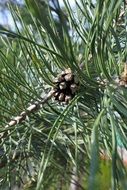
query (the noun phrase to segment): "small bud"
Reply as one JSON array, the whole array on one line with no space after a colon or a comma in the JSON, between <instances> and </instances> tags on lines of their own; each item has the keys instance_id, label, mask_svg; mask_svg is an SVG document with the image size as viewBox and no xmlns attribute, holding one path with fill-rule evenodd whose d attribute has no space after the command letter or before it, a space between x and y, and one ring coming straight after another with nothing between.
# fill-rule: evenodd
<instances>
[{"instance_id":1,"label":"small bud","mask_svg":"<svg viewBox=\"0 0 127 190\"><path fill-rule=\"evenodd\" d=\"M71 96L67 95L65 97L65 102L67 103L72 99Z\"/></svg>"},{"instance_id":2,"label":"small bud","mask_svg":"<svg viewBox=\"0 0 127 190\"><path fill-rule=\"evenodd\" d=\"M62 76L66 74L65 71L62 71L61 74Z\"/></svg>"},{"instance_id":3,"label":"small bud","mask_svg":"<svg viewBox=\"0 0 127 190\"><path fill-rule=\"evenodd\" d=\"M64 77L60 75L61 76L56 77L54 81L52 82L56 83L63 82L64 81Z\"/></svg>"},{"instance_id":4,"label":"small bud","mask_svg":"<svg viewBox=\"0 0 127 190\"><path fill-rule=\"evenodd\" d=\"M57 91L58 93L59 87L58 86L59 85L53 87L54 94L53 92L54 95Z\"/></svg>"},{"instance_id":5,"label":"small bud","mask_svg":"<svg viewBox=\"0 0 127 190\"><path fill-rule=\"evenodd\" d=\"M69 68L67 69L65 69L65 74L72 74L72 70Z\"/></svg>"},{"instance_id":6,"label":"small bud","mask_svg":"<svg viewBox=\"0 0 127 190\"><path fill-rule=\"evenodd\" d=\"M121 80L127 82L127 73L123 73L122 77L121 75Z\"/></svg>"},{"instance_id":7,"label":"small bud","mask_svg":"<svg viewBox=\"0 0 127 190\"><path fill-rule=\"evenodd\" d=\"M76 84L71 84L70 88L73 95L76 91L77 91L78 87Z\"/></svg>"},{"instance_id":8,"label":"small bud","mask_svg":"<svg viewBox=\"0 0 127 190\"><path fill-rule=\"evenodd\" d=\"M59 93L60 92L55 92L54 95L54 97L57 97Z\"/></svg>"},{"instance_id":9,"label":"small bud","mask_svg":"<svg viewBox=\"0 0 127 190\"><path fill-rule=\"evenodd\" d=\"M59 101L64 101L64 94L62 93L60 93L59 98L58 96Z\"/></svg>"},{"instance_id":10,"label":"small bud","mask_svg":"<svg viewBox=\"0 0 127 190\"><path fill-rule=\"evenodd\" d=\"M64 75L66 76L64 77L66 81L71 81L73 79L73 75L71 74L66 74L68 75Z\"/></svg>"},{"instance_id":11,"label":"small bud","mask_svg":"<svg viewBox=\"0 0 127 190\"><path fill-rule=\"evenodd\" d=\"M66 84L67 83L63 82L61 83L60 83L59 87L61 90L66 88Z\"/></svg>"},{"instance_id":12,"label":"small bud","mask_svg":"<svg viewBox=\"0 0 127 190\"><path fill-rule=\"evenodd\" d=\"M127 84L124 80L120 80L119 83L120 86L125 86Z\"/></svg>"}]
</instances>

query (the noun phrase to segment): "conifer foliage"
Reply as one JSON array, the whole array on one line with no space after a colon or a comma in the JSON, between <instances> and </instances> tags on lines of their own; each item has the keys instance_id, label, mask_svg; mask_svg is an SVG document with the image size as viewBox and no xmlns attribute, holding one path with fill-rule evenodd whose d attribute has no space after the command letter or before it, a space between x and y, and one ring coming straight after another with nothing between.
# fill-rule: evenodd
<instances>
[{"instance_id":1,"label":"conifer foliage","mask_svg":"<svg viewBox=\"0 0 127 190\"><path fill-rule=\"evenodd\" d=\"M24 10L30 16L27 23L20 5L8 4L9 9L13 18L15 26L12 30L0 26L0 104L0 189L13 189L17 186L19 189L52 190L72 190L87 189L91 190L100 189L127 190L127 172L120 151L126 151L127 147L127 95L126 80L127 38L127 2L122 0L75 0L75 4L72 6L69 0L63 0L64 6L62 7L58 0L24 0ZM102 184L102 179L104 178L106 170L110 171L106 184ZM106 164L102 165L102 156L107 158Z\"/></svg>"}]
</instances>

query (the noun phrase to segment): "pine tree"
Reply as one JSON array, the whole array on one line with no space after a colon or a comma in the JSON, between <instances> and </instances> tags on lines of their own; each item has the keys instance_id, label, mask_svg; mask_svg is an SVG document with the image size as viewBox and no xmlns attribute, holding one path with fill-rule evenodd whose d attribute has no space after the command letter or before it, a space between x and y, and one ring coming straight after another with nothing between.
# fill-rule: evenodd
<instances>
[{"instance_id":1,"label":"pine tree","mask_svg":"<svg viewBox=\"0 0 127 190\"><path fill-rule=\"evenodd\" d=\"M122 151L127 150L127 109L127 91L126 87L127 83L127 67L126 63L127 49L127 2L120 0L108 0L104 1L100 0L95 1L89 0L75 0L75 7L71 6L68 0L63 0L64 4L63 9L60 5L58 0L47 1L41 0L25 0L25 10L29 18L27 23L20 6L9 5L10 10L15 24L15 30L9 30L0 26L1 39L0 62L0 126L0 189L13 189L16 185L22 189L51 190L98 189L123 189L127 190L127 184L126 180L127 174ZM102 158L106 158L105 165Z\"/></svg>"}]
</instances>

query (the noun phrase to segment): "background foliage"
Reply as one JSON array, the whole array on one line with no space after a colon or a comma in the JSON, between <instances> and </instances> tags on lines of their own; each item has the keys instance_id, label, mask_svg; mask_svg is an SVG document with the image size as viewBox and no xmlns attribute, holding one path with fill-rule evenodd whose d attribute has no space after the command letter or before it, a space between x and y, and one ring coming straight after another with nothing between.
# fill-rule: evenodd
<instances>
[{"instance_id":1,"label":"background foliage","mask_svg":"<svg viewBox=\"0 0 127 190\"><path fill-rule=\"evenodd\" d=\"M1 36L0 41L0 100L0 132L1 136L0 143L0 166L1 170L0 175L0 189L12 189L14 185L20 186L21 189L34 189L38 190L43 189L72 189L72 182L77 189L102 189L101 178L111 178L111 183L106 183L104 189L127 189L126 174L126 170L116 148L121 147L127 148L127 129L126 125L127 121L127 90L125 86L120 86L116 80L121 74L126 57L126 38L127 34L126 29L126 2L119 0L94 1L90 0L85 0L75 1L75 6L72 8L68 0L63 0L64 6L62 8L57 0L52 1L36 0L26 0L22 7L13 3L9 3L8 6L16 27L12 30L5 26L0 26L0 32ZM66 68L70 67L80 80L80 87L78 92L74 99L67 105L63 105L52 98L37 112L31 114L22 122L10 127L5 127L11 119L17 116L36 100L41 101L47 94L53 85L53 79ZM111 160L105 166L100 159L100 156L104 150Z\"/></svg>"}]
</instances>

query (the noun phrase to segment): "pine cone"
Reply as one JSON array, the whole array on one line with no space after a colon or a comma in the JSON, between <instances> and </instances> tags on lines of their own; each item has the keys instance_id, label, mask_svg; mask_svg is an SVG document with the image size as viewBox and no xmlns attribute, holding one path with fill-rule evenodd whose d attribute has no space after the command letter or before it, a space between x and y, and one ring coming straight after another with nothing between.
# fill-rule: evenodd
<instances>
[{"instance_id":1,"label":"pine cone","mask_svg":"<svg viewBox=\"0 0 127 190\"><path fill-rule=\"evenodd\" d=\"M78 89L79 85L78 77L74 74L73 74L71 69L69 68L67 69L64 70L66 71L62 71L62 73L55 78L54 83L55 84L54 89L55 93L54 91L54 96L55 100L60 101L58 102L63 102L67 104L68 104L70 100L74 97Z\"/></svg>"}]
</instances>

